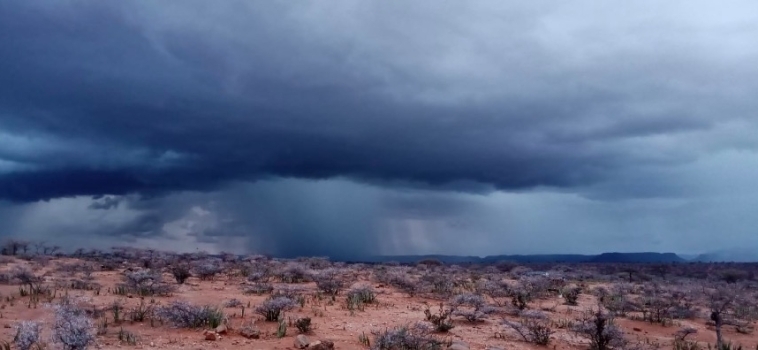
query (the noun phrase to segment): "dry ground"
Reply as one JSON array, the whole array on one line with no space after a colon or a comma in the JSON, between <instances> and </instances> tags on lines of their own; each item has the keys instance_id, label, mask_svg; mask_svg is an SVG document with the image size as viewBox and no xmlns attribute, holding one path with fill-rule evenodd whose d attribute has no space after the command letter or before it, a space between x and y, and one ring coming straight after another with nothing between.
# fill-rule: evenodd
<instances>
[{"instance_id":1,"label":"dry ground","mask_svg":"<svg viewBox=\"0 0 758 350\"><path fill-rule=\"evenodd\" d=\"M359 335L366 334L373 340L372 332L424 320L425 304L437 305L440 301L418 297L410 297L395 289L372 281L368 271L352 282L356 284L367 283L377 289L378 303L366 306L364 311L347 311L343 297L339 295L333 303L329 298L309 298L305 306L286 313L287 318L307 316L312 318L315 329L308 337L314 340L328 339L334 341L336 349L367 349L359 341ZM228 317L229 328L233 330L245 323L253 324L262 331L261 339L248 339L232 332L217 341L205 341L201 330L176 329L158 322L123 322L117 325L111 322L105 335L98 335L96 347L104 349L122 348L199 349L292 349L297 329L289 327L287 336L280 339L275 336L277 326L276 322L265 322L248 307L243 318L241 308L223 308ZM266 296L246 295L241 292L241 284L245 283L245 278L220 275L211 281L202 281L192 277L169 297L144 298L144 302L163 306L173 300L184 300L197 304L222 306L225 301L235 298L253 307L265 300ZM546 348L524 342L512 331L501 324L502 314L493 314L481 323L472 324L460 319L455 319L455 328L441 337L466 341L472 349L500 348L505 349L542 349ZM0 339L11 341L16 331L11 327L23 320L41 320L44 328L43 340L49 341L53 311L43 302L35 306L29 304L29 299L20 297L18 284L0 285L1 304ZM676 321L668 327L620 317L616 322L623 328L626 339L647 343L653 348L671 348L674 334L681 326L690 326L699 330L690 337L704 343L715 343L715 335L712 327L707 326L704 319ZM96 282L102 286L100 292L84 290L57 290L58 295L66 294L73 297L82 297L91 307L104 308L117 300L122 300L128 310L141 302L140 297L113 295L116 285L122 281L122 270L114 271L97 271L93 273ZM578 306L566 306L558 296L532 302L531 308L547 310L553 321L572 320L581 316L583 312L597 306L597 300L592 294L581 294ZM566 329L556 329L552 342L547 348L557 349L587 349L587 341ZM724 337L751 350L758 346L758 335L737 333L727 326ZM36 273L45 275L46 283L52 284L61 277L53 270L62 263L74 263L77 259L61 258L52 261ZM139 343L135 346L126 345L116 338L120 327L139 336ZM0 270L7 271L15 265L29 264L24 260L6 259ZM315 295L317 289L314 283L299 284ZM165 280L174 284L171 274L165 274Z\"/></svg>"}]
</instances>

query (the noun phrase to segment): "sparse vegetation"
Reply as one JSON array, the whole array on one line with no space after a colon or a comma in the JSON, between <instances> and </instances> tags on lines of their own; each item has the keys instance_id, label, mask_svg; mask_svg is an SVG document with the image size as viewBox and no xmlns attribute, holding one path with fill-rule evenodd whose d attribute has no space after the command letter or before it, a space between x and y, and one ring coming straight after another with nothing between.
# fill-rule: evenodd
<instances>
[{"instance_id":1,"label":"sparse vegetation","mask_svg":"<svg viewBox=\"0 0 758 350\"><path fill-rule=\"evenodd\" d=\"M179 301L174 301L168 305L157 310L158 316L167 321L175 327L182 328L196 328L205 327L214 328L222 324L225 320L225 316L222 310L211 306L201 306L193 305L187 302Z\"/></svg>"},{"instance_id":2,"label":"sparse vegetation","mask_svg":"<svg viewBox=\"0 0 758 350\"><path fill-rule=\"evenodd\" d=\"M372 349L379 350L437 350L443 348L443 342L431 335L429 328L422 324L415 324L408 326L404 326L380 332L375 332L375 339Z\"/></svg>"},{"instance_id":3,"label":"sparse vegetation","mask_svg":"<svg viewBox=\"0 0 758 350\"><path fill-rule=\"evenodd\" d=\"M62 345L65 350L85 350L95 339L95 331L93 323L84 310L76 306L69 300L64 300L61 304L55 305L55 315L53 327L53 341Z\"/></svg>"},{"instance_id":4,"label":"sparse vegetation","mask_svg":"<svg viewBox=\"0 0 758 350\"><path fill-rule=\"evenodd\" d=\"M487 304L485 298L480 295L468 293L456 295L449 302L453 311L453 315L460 316L471 322L480 322L488 315L496 311L495 308Z\"/></svg>"},{"instance_id":5,"label":"sparse vegetation","mask_svg":"<svg viewBox=\"0 0 758 350\"><path fill-rule=\"evenodd\" d=\"M16 326L16 333L13 342L17 349L22 350L30 350L35 346L38 348L42 348L40 344L40 338L41 326L38 322L30 321L23 321Z\"/></svg>"},{"instance_id":6,"label":"sparse vegetation","mask_svg":"<svg viewBox=\"0 0 758 350\"><path fill-rule=\"evenodd\" d=\"M549 325L547 316L542 312L530 310L522 313L519 321L504 320L503 323L507 326L514 330L522 337L524 341L534 343L540 345L548 345L553 332Z\"/></svg>"},{"instance_id":7,"label":"sparse vegetation","mask_svg":"<svg viewBox=\"0 0 758 350\"><path fill-rule=\"evenodd\" d=\"M299 304L296 301L288 297L284 296L277 296L268 299L261 304L255 308L255 312L263 316L264 316L265 320L271 322L277 321L283 311L291 310Z\"/></svg>"},{"instance_id":8,"label":"sparse vegetation","mask_svg":"<svg viewBox=\"0 0 758 350\"><path fill-rule=\"evenodd\" d=\"M590 350L606 350L621 349L626 343L623 336L623 332L615 325L611 316L599 310L597 311L588 313L581 319L579 324L575 328L577 334L586 338L590 341Z\"/></svg>"},{"instance_id":9,"label":"sparse vegetation","mask_svg":"<svg viewBox=\"0 0 758 350\"><path fill-rule=\"evenodd\" d=\"M356 332L353 345L381 349L446 349L451 338L468 333L467 327L487 328L501 322L502 332L496 331L494 339L520 340L542 346L558 346L573 333L585 337L593 350L657 350L669 339L675 350L738 349L742 347L729 342L735 334L752 334L758 317L758 294L754 293L756 266L749 264L664 264L634 265L595 264L455 265L439 264L433 260L413 265L393 264L347 264L320 258L279 259L262 257L242 257L231 254L175 254L129 248L116 248L110 252L81 250L60 258L35 259L26 257L19 245L15 255L5 255L0 268L0 283L15 284L1 297L0 316L16 327L13 348L41 350L45 348L84 349L101 339L117 340L121 346L142 345L133 327L138 322L150 322L140 327L202 328L210 334L222 324L218 334L229 332L251 339L261 337L286 341L298 334L328 338L330 327L314 331L319 321L351 316L348 330ZM52 344L45 344L40 335L42 324L13 319L40 305L51 305L57 321L49 328ZM614 317L648 322L649 339L625 338ZM716 331L716 344L697 343L691 336L695 330L681 325L695 323ZM415 315L418 324L399 326L383 316L404 313ZM253 324L259 321L277 322L263 332ZM214 301L214 305L190 304L199 297ZM199 281L182 286L192 273ZM586 313L587 304L597 305L597 310ZM173 280L165 284L163 276ZM485 327L475 324L486 321Z\"/></svg>"}]
</instances>

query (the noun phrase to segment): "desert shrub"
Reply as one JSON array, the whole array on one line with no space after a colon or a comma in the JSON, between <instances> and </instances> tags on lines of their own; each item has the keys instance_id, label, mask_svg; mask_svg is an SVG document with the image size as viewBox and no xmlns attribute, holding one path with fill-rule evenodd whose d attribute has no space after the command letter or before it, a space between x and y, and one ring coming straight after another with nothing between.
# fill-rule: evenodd
<instances>
[{"instance_id":1,"label":"desert shrub","mask_svg":"<svg viewBox=\"0 0 758 350\"><path fill-rule=\"evenodd\" d=\"M416 282L409 276L407 268L396 266L382 266L375 272L374 276L377 281L381 283L391 285L406 293L411 297L417 294L420 290L419 283Z\"/></svg>"},{"instance_id":2,"label":"desert shrub","mask_svg":"<svg viewBox=\"0 0 758 350\"><path fill-rule=\"evenodd\" d=\"M437 273L431 273L422 276L421 278L422 288L429 291L433 295L439 297L446 298L450 297L453 293L455 286L451 276L445 274Z\"/></svg>"},{"instance_id":3,"label":"desert shrub","mask_svg":"<svg viewBox=\"0 0 758 350\"><path fill-rule=\"evenodd\" d=\"M435 267L444 266L444 263L437 259L430 258L428 259L424 259L417 262L417 265L422 265L428 267Z\"/></svg>"},{"instance_id":4,"label":"desert shrub","mask_svg":"<svg viewBox=\"0 0 758 350\"><path fill-rule=\"evenodd\" d=\"M117 301L112 302L106 309L111 311L113 316L113 321L116 323L120 322L123 318L122 319L123 313L123 304L122 302L117 300Z\"/></svg>"},{"instance_id":5,"label":"desert shrub","mask_svg":"<svg viewBox=\"0 0 758 350\"><path fill-rule=\"evenodd\" d=\"M224 303L224 306L228 308L239 307L243 305L243 303L239 300L235 298L229 300Z\"/></svg>"},{"instance_id":6,"label":"desert shrub","mask_svg":"<svg viewBox=\"0 0 758 350\"><path fill-rule=\"evenodd\" d=\"M87 316L85 311L77 307L68 301L64 301L63 303L55 306L55 314L53 328L53 341L62 345L65 350L81 350L85 349L95 340L94 327L93 323Z\"/></svg>"},{"instance_id":7,"label":"desert shrub","mask_svg":"<svg viewBox=\"0 0 758 350\"><path fill-rule=\"evenodd\" d=\"M202 280L210 280L219 273L223 270L221 262L216 259L208 259L197 262L194 267L194 273Z\"/></svg>"},{"instance_id":8,"label":"desert shrub","mask_svg":"<svg viewBox=\"0 0 758 350\"><path fill-rule=\"evenodd\" d=\"M274 286L269 283L261 282L257 282L250 285L244 286L243 293L248 294L253 294L260 295L270 293L274 290Z\"/></svg>"},{"instance_id":9,"label":"desert shrub","mask_svg":"<svg viewBox=\"0 0 758 350\"><path fill-rule=\"evenodd\" d=\"M135 334L132 332L125 330L121 328L118 333L117 337L119 341L126 344L134 346L135 344L136 346L139 341L139 337Z\"/></svg>"},{"instance_id":10,"label":"desert shrub","mask_svg":"<svg viewBox=\"0 0 758 350\"><path fill-rule=\"evenodd\" d=\"M129 310L129 315L131 320L135 322L144 322L147 317L152 317L154 309L153 305L145 303L143 298L138 305Z\"/></svg>"},{"instance_id":11,"label":"desert shrub","mask_svg":"<svg viewBox=\"0 0 758 350\"><path fill-rule=\"evenodd\" d=\"M191 328L208 327L215 328L224 322L225 318L224 312L215 307L209 306L203 306L193 305L184 301L175 301L157 310L157 315L171 324L175 327L182 328Z\"/></svg>"},{"instance_id":12,"label":"desert shrub","mask_svg":"<svg viewBox=\"0 0 758 350\"><path fill-rule=\"evenodd\" d=\"M532 269L526 266L518 265L512 267L509 272L514 277L520 277L532 271Z\"/></svg>"},{"instance_id":13,"label":"desert shrub","mask_svg":"<svg viewBox=\"0 0 758 350\"><path fill-rule=\"evenodd\" d=\"M524 310L528 307L528 303L532 300L532 296L528 290L520 288L510 290L511 298L511 304L519 310Z\"/></svg>"},{"instance_id":14,"label":"desert shrub","mask_svg":"<svg viewBox=\"0 0 758 350\"><path fill-rule=\"evenodd\" d=\"M501 272L505 272L503 273L509 272L513 269L518 266L515 262L507 261L499 261L494 264L494 266Z\"/></svg>"},{"instance_id":15,"label":"desert shrub","mask_svg":"<svg viewBox=\"0 0 758 350\"><path fill-rule=\"evenodd\" d=\"M695 312L689 291L677 289L673 287L663 287L659 285L651 284L645 286L640 302L639 309L643 312L643 316L646 320L663 324L674 318L690 318L694 316Z\"/></svg>"},{"instance_id":16,"label":"desert shrub","mask_svg":"<svg viewBox=\"0 0 758 350\"><path fill-rule=\"evenodd\" d=\"M392 281L392 285L412 297L419 293L419 285L408 276L396 276Z\"/></svg>"},{"instance_id":17,"label":"desert shrub","mask_svg":"<svg viewBox=\"0 0 758 350\"><path fill-rule=\"evenodd\" d=\"M622 284L618 284L613 286L611 290L599 287L593 290L593 294L598 297L598 299L602 305L604 307L615 315L624 316L628 312L637 308L628 296L632 291L631 285Z\"/></svg>"},{"instance_id":18,"label":"desert shrub","mask_svg":"<svg viewBox=\"0 0 758 350\"><path fill-rule=\"evenodd\" d=\"M470 322L481 322L487 315L496 311L495 308L487 304L485 298L480 295L469 293L455 295L449 302L453 311L454 315L463 317Z\"/></svg>"},{"instance_id":19,"label":"desert shrub","mask_svg":"<svg viewBox=\"0 0 758 350\"><path fill-rule=\"evenodd\" d=\"M261 283L269 282L271 276L271 272L269 267L265 264L256 262L252 264L249 268L247 273L247 277L248 281L252 282Z\"/></svg>"},{"instance_id":20,"label":"desert shrub","mask_svg":"<svg viewBox=\"0 0 758 350\"><path fill-rule=\"evenodd\" d=\"M305 317L303 318L299 318L295 321L295 325L299 332L304 334L309 333L312 329L311 319L309 317Z\"/></svg>"},{"instance_id":21,"label":"desert shrub","mask_svg":"<svg viewBox=\"0 0 758 350\"><path fill-rule=\"evenodd\" d=\"M733 284L743 280L746 280L750 278L750 273L744 270L736 269L727 269L720 271L718 275L718 279L728 283Z\"/></svg>"},{"instance_id":22,"label":"desert shrub","mask_svg":"<svg viewBox=\"0 0 758 350\"><path fill-rule=\"evenodd\" d=\"M673 345L673 350L703 350L703 349L696 341L692 341L681 339L675 339Z\"/></svg>"},{"instance_id":23,"label":"desert shrub","mask_svg":"<svg viewBox=\"0 0 758 350\"><path fill-rule=\"evenodd\" d=\"M16 326L16 334L13 341L16 347L20 350L28 350L32 348L35 344L39 345L39 339L41 328L40 324L38 322L30 321L23 321Z\"/></svg>"},{"instance_id":24,"label":"desert shrub","mask_svg":"<svg viewBox=\"0 0 758 350\"><path fill-rule=\"evenodd\" d=\"M347 301L347 310L353 310L358 309L362 311L365 304L370 304L376 301L376 293L372 287L367 285L356 287L347 292L346 303Z\"/></svg>"},{"instance_id":25,"label":"desert shrub","mask_svg":"<svg viewBox=\"0 0 758 350\"><path fill-rule=\"evenodd\" d=\"M508 301L511 296L510 287L507 283L501 281L489 280L480 281L477 285L477 290L478 292L488 296L495 302L495 304L501 307L507 305Z\"/></svg>"},{"instance_id":26,"label":"desert shrub","mask_svg":"<svg viewBox=\"0 0 758 350\"><path fill-rule=\"evenodd\" d=\"M22 252L26 253L29 247L30 243L25 241L12 239L9 239L4 242L4 245L1 251L2 255L16 255Z\"/></svg>"},{"instance_id":27,"label":"desert shrub","mask_svg":"<svg viewBox=\"0 0 758 350\"><path fill-rule=\"evenodd\" d=\"M435 331L443 333L447 332L455 327L450 319L450 317L453 311L451 308L445 309L443 303L439 303L439 309L437 314L433 314L428 307L424 310L425 315L425 319L434 325Z\"/></svg>"},{"instance_id":28,"label":"desert shrub","mask_svg":"<svg viewBox=\"0 0 758 350\"><path fill-rule=\"evenodd\" d=\"M296 259L297 263L301 264L305 267L311 269L326 269L332 265L328 257L300 257Z\"/></svg>"},{"instance_id":29,"label":"desert shrub","mask_svg":"<svg viewBox=\"0 0 758 350\"><path fill-rule=\"evenodd\" d=\"M575 327L575 332L580 336L587 338L590 342L590 350L601 350L622 349L626 342L623 337L623 332L615 325L611 316L599 310L585 315Z\"/></svg>"},{"instance_id":30,"label":"desert shrub","mask_svg":"<svg viewBox=\"0 0 758 350\"><path fill-rule=\"evenodd\" d=\"M154 295L164 296L169 295L173 290L172 286L163 283L162 276L159 271L147 270L138 270L136 271L128 272L124 274L124 283L122 286L128 291L143 296L156 296Z\"/></svg>"},{"instance_id":31,"label":"desert shrub","mask_svg":"<svg viewBox=\"0 0 758 350\"><path fill-rule=\"evenodd\" d=\"M347 298L350 300L355 300L361 303L366 304L374 303L376 300L376 293L373 287L366 285L362 285L354 288L347 292Z\"/></svg>"},{"instance_id":32,"label":"desert shrub","mask_svg":"<svg viewBox=\"0 0 758 350\"><path fill-rule=\"evenodd\" d=\"M686 337L692 334L696 334L697 333L697 329L693 327L686 327L679 329L675 334L675 340L680 341L678 340L685 341Z\"/></svg>"},{"instance_id":33,"label":"desert shrub","mask_svg":"<svg viewBox=\"0 0 758 350\"><path fill-rule=\"evenodd\" d=\"M571 305L575 306L578 305L578 298L581 292L581 288L574 286L572 287L567 287L561 290L561 294L563 297L567 305Z\"/></svg>"},{"instance_id":34,"label":"desert shrub","mask_svg":"<svg viewBox=\"0 0 758 350\"><path fill-rule=\"evenodd\" d=\"M265 320L270 322L277 321L283 311L287 311L293 309L297 305L298 305L296 301L290 298L282 296L273 297L266 300L255 308L255 312L265 317Z\"/></svg>"},{"instance_id":35,"label":"desert shrub","mask_svg":"<svg viewBox=\"0 0 758 350\"><path fill-rule=\"evenodd\" d=\"M521 320L517 322L516 321L504 320L503 324L515 330L525 341L541 345L548 345L550 341L550 337L553 333L553 332L549 325L547 316L538 311L528 311L521 313Z\"/></svg>"},{"instance_id":36,"label":"desert shrub","mask_svg":"<svg viewBox=\"0 0 758 350\"><path fill-rule=\"evenodd\" d=\"M15 266L11 271L11 278L16 280L25 285L29 286L30 290L31 291L35 289L35 286L37 286L41 283L42 279L34 274L28 267L24 266Z\"/></svg>"},{"instance_id":37,"label":"desert shrub","mask_svg":"<svg viewBox=\"0 0 758 350\"><path fill-rule=\"evenodd\" d=\"M191 274L189 266L182 264L178 264L171 268L171 272L175 279L178 284L184 284L187 279L191 277Z\"/></svg>"},{"instance_id":38,"label":"desert shrub","mask_svg":"<svg viewBox=\"0 0 758 350\"><path fill-rule=\"evenodd\" d=\"M308 270L303 264L295 262L289 262L283 267L279 270L277 274L279 279L284 283L302 283L307 281L308 274Z\"/></svg>"},{"instance_id":39,"label":"desert shrub","mask_svg":"<svg viewBox=\"0 0 758 350\"><path fill-rule=\"evenodd\" d=\"M405 326L374 333L375 337L373 349L376 350L438 350L443 349L444 343L432 336L430 330L426 325L420 324L415 324L410 326Z\"/></svg>"},{"instance_id":40,"label":"desert shrub","mask_svg":"<svg viewBox=\"0 0 758 350\"><path fill-rule=\"evenodd\" d=\"M339 270L333 269L328 269L322 270L315 274L313 274L312 278L316 283L318 289L324 293L328 295L335 296L339 293L344 286L344 282L341 280Z\"/></svg>"},{"instance_id":41,"label":"desert shrub","mask_svg":"<svg viewBox=\"0 0 758 350\"><path fill-rule=\"evenodd\" d=\"M552 282L549 277L538 275L536 276L523 276L519 278L519 287L525 290L534 298L542 298L546 296L551 288Z\"/></svg>"}]
</instances>

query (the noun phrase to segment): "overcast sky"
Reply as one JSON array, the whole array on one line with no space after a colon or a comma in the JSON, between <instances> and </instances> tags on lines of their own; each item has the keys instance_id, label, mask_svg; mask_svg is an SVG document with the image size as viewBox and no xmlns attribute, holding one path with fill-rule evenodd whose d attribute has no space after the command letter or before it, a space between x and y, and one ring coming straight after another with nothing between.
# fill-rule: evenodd
<instances>
[{"instance_id":1,"label":"overcast sky","mask_svg":"<svg viewBox=\"0 0 758 350\"><path fill-rule=\"evenodd\" d=\"M47 241L67 248L130 245L162 249L273 253L281 256L320 255L347 257L375 254L463 254L598 253L608 251L668 251L691 253L758 246L758 1L570 1L167 1L27 1L0 2L0 235Z\"/></svg>"}]
</instances>

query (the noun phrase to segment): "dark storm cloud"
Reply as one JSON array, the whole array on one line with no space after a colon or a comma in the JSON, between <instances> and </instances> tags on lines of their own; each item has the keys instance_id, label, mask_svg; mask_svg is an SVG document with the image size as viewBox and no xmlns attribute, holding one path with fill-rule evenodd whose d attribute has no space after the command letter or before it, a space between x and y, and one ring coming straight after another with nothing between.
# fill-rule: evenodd
<instances>
[{"instance_id":1,"label":"dark storm cloud","mask_svg":"<svg viewBox=\"0 0 758 350\"><path fill-rule=\"evenodd\" d=\"M745 118L743 110L755 103L728 96L707 96L728 82L714 73L718 69L729 75L729 89L739 93L755 87L748 75L732 77L743 61L728 69L725 62L686 56L704 45L662 48L660 52L632 51L634 39L645 38L646 33L624 33L608 49L608 57L593 57L592 44L579 31L575 48L537 38L545 31L538 22L552 14L540 5L497 12L503 16L523 19L504 25L476 7L441 6L425 16L426 6L362 5L347 3L330 6L229 2L212 6L202 3L65 3L35 1L6 3L0 6L0 125L10 135L28 141L19 147L2 147L0 158L13 166L0 173L0 197L20 202L76 195L163 193L179 190L212 189L229 181L279 177L326 178L341 176L379 184L400 183L430 187L519 189L540 186L570 187L585 186L654 161L679 161L680 153L660 158L634 154L617 140L707 130L717 123L708 113L721 109L729 113L727 120ZM350 14L373 19L366 24L352 22L349 16L331 12L342 8ZM661 35L674 42L686 37L663 27ZM408 35L395 37L381 32L391 26ZM694 86L702 79L709 79L710 86ZM44 151L35 148L41 142L51 143ZM405 8L410 13L392 17ZM483 24L469 21L481 17Z\"/></svg>"},{"instance_id":2,"label":"dark storm cloud","mask_svg":"<svg viewBox=\"0 0 758 350\"><path fill-rule=\"evenodd\" d=\"M55 231L71 245L97 241L102 247L121 239L150 246L239 248L288 256L317 254L352 257L383 252L502 252L502 246L525 252L624 250L615 246L674 250L681 231L701 238L687 241L693 251L714 245L710 233L719 226L748 243L749 229L739 219L758 199L749 188L756 168L758 91L757 6L754 2L628 2L623 4L475 1L457 3L362 1L280 3L239 1L111 2L8 1L0 4L0 211L1 231L41 238Z\"/></svg>"}]
</instances>

